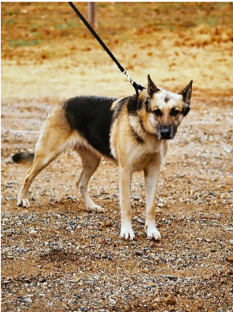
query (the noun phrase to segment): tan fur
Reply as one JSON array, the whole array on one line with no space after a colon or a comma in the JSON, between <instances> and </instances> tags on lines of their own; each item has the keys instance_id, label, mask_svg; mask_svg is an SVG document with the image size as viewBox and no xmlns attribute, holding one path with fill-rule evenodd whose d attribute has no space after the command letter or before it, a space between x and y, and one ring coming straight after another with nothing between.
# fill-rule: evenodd
<instances>
[{"instance_id":1,"label":"tan fur","mask_svg":"<svg viewBox=\"0 0 233 312\"><path fill-rule=\"evenodd\" d=\"M146 176L145 178L147 185L147 190L150 189L146 196L147 198L147 217L146 217L149 228L148 234L150 239L151 238L159 239L160 235L155 226L154 213L155 207L154 200L156 187L150 186L150 179L155 181L156 186L158 182L158 178L161 162L166 153L167 148L163 148L167 143L158 139L156 136L141 129L141 127L137 117L129 116L125 107L122 111L119 117L113 124L111 134L111 148L117 161L119 167L120 181L120 195L121 217L122 222L121 227L121 236L127 238L134 239L134 234L131 225L130 191L131 180L133 172L144 170ZM140 146L136 140L131 134L131 126L140 135L144 141ZM145 119L142 121L146 123L146 118L145 113L143 110L142 117L144 113ZM154 175L155 176L151 177L151 169Z\"/></svg>"},{"instance_id":2,"label":"tan fur","mask_svg":"<svg viewBox=\"0 0 233 312\"><path fill-rule=\"evenodd\" d=\"M159 129L160 125L173 126L178 127L183 118L182 111L187 104L184 101L185 95L189 104L191 93L190 88L192 81L184 90L184 94L176 94L156 87L148 76L148 89L144 91L140 92L139 99L143 104L136 114L130 114L128 110L127 105L123 105L116 118L112 123L110 135L110 146L114 161L119 166L119 181L121 216L121 237L133 239L134 235L131 224L131 216L130 193L132 176L135 171L144 171L146 190L146 226L147 238L160 239L160 234L155 225L155 194L159 179L160 169L163 159L167 153L168 145L166 140L158 138L162 136ZM35 156L32 165L27 174L18 196L18 205L25 207L29 207L29 202L27 198L27 194L30 186L37 174L62 152L68 148L74 149L80 156L82 161L83 169L77 184L88 211L104 212L104 209L94 203L88 193L87 188L89 180L99 165L102 156L99 152L89 145L82 135L75 130L71 130L64 113L64 108L61 103L51 112L42 127L40 136L35 151ZM178 116L171 116L171 109L179 110ZM117 109L119 99L112 104L111 109ZM161 111L161 116L157 116L154 112L157 108ZM148 98L149 102L145 104Z\"/></svg>"}]
</instances>

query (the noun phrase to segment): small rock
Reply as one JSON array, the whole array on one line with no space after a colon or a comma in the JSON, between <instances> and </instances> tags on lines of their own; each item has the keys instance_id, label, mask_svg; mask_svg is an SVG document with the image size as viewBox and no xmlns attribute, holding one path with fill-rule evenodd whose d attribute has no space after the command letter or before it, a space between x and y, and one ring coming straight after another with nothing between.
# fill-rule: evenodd
<instances>
[{"instance_id":1,"label":"small rock","mask_svg":"<svg viewBox=\"0 0 233 312\"><path fill-rule=\"evenodd\" d=\"M167 306L168 305L175 305L176 303L176 301L174 297L170 294L169 295L166 301Z\"/></svg>"},{"instance_id":2,"label":"small rock","mask_svg":"<svg viewBox=\"0 0 233 312\"><path fill-rule=\"evenodd\" d=\"M26 296L25 296L23 297L22 298L23 302L30 303L32 303L32 299Z\"/></svg>"},{"instance_id":3,"label":"small rock","mask_svg":"<svg viewBox=\"0 0 233 312\"><path fill-rule=\"evenodd\" d=\"M233 263L233 254L232 254L228 256L226 258L227 261Z\"/></svg>"},{"instance_id":4,"label":"small rock","mask_svg":"<svg viewBox=\"0 0 233 312\"><path fill-rule=\"evenodd\" d=\"M178 278L175 276L167 275L169 276L165 276L170 280L174 280L175 282Z\"/></svg>"},{"instance_id":5,"label":"small rock","mask_svg":"<svg viewBox=\"0 0 233 312\"><path fill-rule=\"evenodd\" d=\"M145 223L142 219L138 218L137 217L136 221L141 224L145 224Z\"/></svg>"},{"instance_id":6,"label":"small rock","mask_svg":"<svg viewBox=\"0 0 233 312\"><path fill-rule=\"evenodd\" d=\"M227 270L226 273L226 275L233 275L233 270Z\"/></svg>"},{"instance_id":7,"label":"small rock","mask_svg":"<svg viewBox=\"0 0 233 312\"><path fill-rule=\"evenodd\" d=\"M110 298L109 299L109 303L112 305L116 305L116 301L114 299Z\"/></svg>"},{"instance_id":8,"label":"small rock","mask_svg":"<svg viewBox=\"0 0 233 312\"><path fill-rule=\"evenodd\" d=\"M137 195L139 194L134 193L132 196L133 199L139 201L140 199L141 198Z\"/></svg>"},{"instance_id":9,"label":"small rock","mask_svg":"<svg viewBox=\"0 0 233 312\"><path fill-rule=\"evenodd\" d=\"M163 298L159 297L155 299L154 302L155 304L159 304L163 302L165 300Z\"/></svg>"},{"instance_id":10,"label":"small rock","mask_svg":"<svg viewBox=\"0 0 233 312\"><path fill-rule=\"evenodd\" d=\"M104 226L107 227L111 227L112 225L112 223L110 222L106 222Z\"/></svg>"}]
</instances>

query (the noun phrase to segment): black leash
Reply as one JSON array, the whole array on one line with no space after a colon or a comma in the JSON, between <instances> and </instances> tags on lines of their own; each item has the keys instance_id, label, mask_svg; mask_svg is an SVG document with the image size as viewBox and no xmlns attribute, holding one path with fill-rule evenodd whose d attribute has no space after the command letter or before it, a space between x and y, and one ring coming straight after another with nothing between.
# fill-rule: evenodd
<instances>
[{"instance_id":1,"label":"black leash","mask_svg":"<svg viewBox=\"0 0 233 312\"><path fill-rule=\"evenodd\" d=\"M104 43L95 31L86 20L80 12L75 6L72 2L68 2L69 4L82 21L95 38L103 48L116 64L122 73L126 75L131 84L134 88L136 92L137 96L138 94L138 90L142 91L142 90L146 88L142 86L133 81L126 71L118 61L112 53Z\"/></svg>"}]
</instances>

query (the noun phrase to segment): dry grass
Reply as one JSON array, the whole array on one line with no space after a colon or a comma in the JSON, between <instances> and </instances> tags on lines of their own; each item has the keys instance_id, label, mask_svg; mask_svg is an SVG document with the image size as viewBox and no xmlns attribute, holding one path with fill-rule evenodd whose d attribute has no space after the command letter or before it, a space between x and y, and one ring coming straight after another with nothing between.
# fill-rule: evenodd
<instances>
[{"instance_id":1,"label":"dry grass","mask_svg":"<svg viewBox=\"0 0 233 312\"><path fill-rule=\"evenodd\" d=\"M140 84L145 85L148 72L156 80L157 84L174 90L178 90L187 84L189 80L194 79L194 92L206 92L217 95L222 93L230 95L233 91L233 77L229 69L233 64L232 51L233 47L232 22L231 16L232 4L208 3L173 4L165 3L98 3L99 25L98 32L131 76ZM88 32L66 3L61 3L57 5L53 3L16 3L9 5L2 3L2 77L3 83L2 98L32 98L51 97L64 98L78 94L101 94L121 96L132 91L127 83L127 79L122 76L115 65L95 40ZM86 10L86 3L79 3L78 6L84 14Z\"/></svg>"}]
</instances>

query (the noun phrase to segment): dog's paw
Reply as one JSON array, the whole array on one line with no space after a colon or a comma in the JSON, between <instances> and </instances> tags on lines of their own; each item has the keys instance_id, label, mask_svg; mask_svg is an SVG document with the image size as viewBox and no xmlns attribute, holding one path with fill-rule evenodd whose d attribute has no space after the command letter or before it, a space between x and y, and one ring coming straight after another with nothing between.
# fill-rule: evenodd
<instances>
[{"instance_id":1,"label":"dog's paw","mask_svg":"<svg viewBox=\"0 0 233 312\"><path fill-rule=\"evenodd\" d=\"M131 226L129 227L122 227L120 237L123 238L133 240L135 235L134 234L134 233Z\"/></svg>"},{"instance_id":2,"label":"dog's paw","mask_svg":"<svg viewBox=\"0 0 233 312\"><path fill-rule=\"evenodd\" d=\"M25 199L18 199L17 201L17 205L18 207L29 208L30 204L29 205L29 201L26 197Z\"/></svg>"},{"instance_id":3,"label":"dog's paw","mask_svg":"<svg viewBox=\"0 0 233 312\"><path fill-rule=\"evenodd\" d=\"M94 204L92 205L90 205L87 207L87 211L91 212L104 213L105 211L105 209L98 205Z\"/></svg>"},{"instance_id":4,"label":"dog's paw","mask_svg":"<svg viewBox=\"0 0 233 312\"><path fill-rule=\"evenodd\" d=\"M151 228L149 229L148 227L147 232L147 237L148 239L152 239L154 238L155 240L159 240L161 237L160 232L155 228Z\"/></svg>"}]
</instances>

